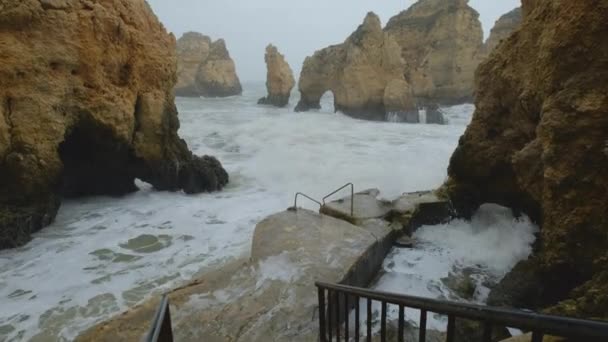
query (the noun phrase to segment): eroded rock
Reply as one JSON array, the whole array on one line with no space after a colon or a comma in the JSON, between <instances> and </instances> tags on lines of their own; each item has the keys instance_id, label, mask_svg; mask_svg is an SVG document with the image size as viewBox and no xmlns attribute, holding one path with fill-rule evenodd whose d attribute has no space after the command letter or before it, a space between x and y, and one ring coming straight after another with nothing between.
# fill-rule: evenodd
<instances>
[{"instance_id":1,"label":"eroded rock","mask_svg":"<svg viewBox=\"0 0 608 342\"><path fill-rule=\"evenodd\" d=\"M489 55L498 45L502 41L506 39L520 26L522 19L522 14L521 7L519 7L502 16L498 19L492 29L489 37L484 45L484 54Z\"/></svg>"},{"instance_id":2,"label":"eroded rock","mask_svg":"<svg viewBox=\"0 0 608 342\"><path fill-rule=\"evenodd\" d=\"M433 102L443 104L454 104L472 101L474 85L474 74L480 60L480 54L483 42L483 32L478 13L468 5L468 0L420 0L405 11L390 19L384 31L394 38L401 48L403 57L407 63L402 71L412 86L415 97L422 103Z\"/></svg>"},{"instance_id":3,"label":"eroded rock","mask_svg":"<svg viewBox=\"0 0 608 342\"><path fill-rule=\"evenodd\" d=\"M608 131L608 47L604 33L608 28L608 4L589 0L563 2L543 1L524 1L522 26L499 45L485 62L480 65L477 74L476 111L450 162L448 187L451 200L465 217L482 202L496 203L522 211L542 225L538 256L543 278L539 283L551 284L539 296L545 305L569 298L556 308L569 308L555 312L584 317L608 318L608 306L595 306L584 298L605 298L608 288L597 287L594 279L607 270L608 222L608 172L608 159L603 152ZM578 303L572 306L565 303Z\"/></svg>"},{"instance_id":4,"label":"eroded rock","mask_svg":"<svg viewBox=\"0 0 608 342\"><path fill-rule=\"evenodd\" d=\"M282 54L279 53L277 48L271 44L266 47L265 61L267 66L267 79L266 84L268 95L258 101L258 104L263 104L272 105L278 107L284 107L288 105L292 89L295 85L295 81L292 70Z\"/></svg>"},{"instance_id":5,"label":"eroded rock","mask_svg":"<svg viewBox=\"0 0 608 342\"><path fill-rule=\"evenodd\" d=\"M50 223L56 215L60 196L77 196L103 194L120 195L135 190L134 179L139 178L162 190L219 190L227 181L227 175L217 160L202 166L177 134L179 123L172 93L175 80L175 39L167 33L145 1L110 0L102 2L5 0L0 11L0 50L3 58L0 66L0 248L12 247L26 243L31 233ZM185 173L195 175L186 182L179 175Z\"/></svg>"},{"instance_id":6,"label":"eroded rock","mask_svg":"<svg viewBox=\"0 0 608 342\"><path fill-rule=\"evenodd\" d=\"M196 32L187 32L177 42L177 52L178 62L177 83L175 87L176 96L197 97L201 96L208 97L224 97L242 94L242 87L236 72L235 65L229 54L224 40L220 39L214 42L208 37Z\"/></svg>"},{"instance_id":7,"label":"eroded rock","mask_svg":"<svg viewBox=\"0 0 608 342\"><path fill-rule=\"evenodd\" d=\"M387 111L385 101L385 94L388 86L392 81L394 87L399 87L407 83L402 75L405 63L401 56L400 48L390 35L382 31L379 17L373 13L368 13L362 25L342 44L331 46L316 52L313 56L306 58L299 81L299 89L301 93L301 99L297 106L295 111L304 111L320 108L320 99L327 90L333 92L335 101L335 110L354 117L371 120L386 120ZM400 110L407 110L411 109L408 97L393 96L394 90L387 93L390 105ZM404 86L402 94L407 94L408 88Z\"/></svg>"}]
</instances>

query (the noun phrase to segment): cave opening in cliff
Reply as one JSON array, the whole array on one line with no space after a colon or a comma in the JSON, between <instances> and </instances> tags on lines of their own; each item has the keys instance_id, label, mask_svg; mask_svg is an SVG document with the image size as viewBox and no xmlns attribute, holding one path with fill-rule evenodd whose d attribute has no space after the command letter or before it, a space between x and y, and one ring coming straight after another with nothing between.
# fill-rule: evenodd
<instances>
[{"instance_id":1,"label":"cave opening in cliff","mask_svg":"<svg viewBox=\"0 0 608 342\"><path fill-rule=\"evenodd\" d=\"M63 170L61 182L61 194L65 197L75 197L103 195L119 196L138 190L134 183L135 178L130 166L131 156L130 150L126 144L115 137L108 128L94 123L89 120L82 120L65 134L65 139L59 146L59 153L63 166Z\"/></svg>"}]
</instances>

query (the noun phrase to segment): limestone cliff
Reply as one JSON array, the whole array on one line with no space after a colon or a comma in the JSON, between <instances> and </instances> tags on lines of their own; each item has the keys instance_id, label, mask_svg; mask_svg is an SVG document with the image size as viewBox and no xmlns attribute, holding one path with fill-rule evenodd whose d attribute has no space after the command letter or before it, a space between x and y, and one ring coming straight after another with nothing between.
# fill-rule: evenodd
<instances>
[{"instance_id":1,"label":"limestone cliff","mask_svg":"<svg viewBox=\"0 0 608 342\"><path fill-rule=\"evenodd\" d=\"M505 293L512 291L511 297L534 298L530 306L545 307L558 303L550 312L585 317L608 318L608 289L606 282L608 271L608 157L605 151L608 141L608 46L605 36L608 31L608 3L591 0L566 1L528 0L523 2L523 21L521 27L499 45L477 71L476 112L451 160L448 187L451 198L461 214L468 215L480 204L486 202L500 203L525 212L542 225L540 241L534 258L518 266L499 287Z\"/></svg>"},{"instance_id":2,"label":"limestone cliff","mask_svg":"<svg viewBox=\"0 0 608 342\"><path fill-rule=\"evenodd\" d=\"M224 97L242 94L242 88L236 70L234 62L231 58L227 49L225 43L222 39L212 42L210 38L199 33L193 32L187 32L177 42L178 69L177 74L178 79L175 88L175 92L176 96L197 97L201 96L208 97Z\"/></svg>"},{"instance_id":3,"label":"limestone cliff","mask_svg":"<svg viewBox=\"0 0 608 342\"><path fill-rule=\"evenodd\" d=\"M401 56L400 48L390 35L382 31L380 20L377 15L370 13L366 16L363 24L342 44L328 47L317 52L311 57L307 57L304 63L299 82L299 89L301 93L301 99L295 111L304 111L314 108L320 108L320 99L325 92L332 91L335 99L335 110L354 117L372 120L385 120L386 116L385 95L388 85L395 80L400 82L392 85L407 85L403 75L405 64ZM392 100L391 105L402 103L409 106L415 102L407 100ZM417 108L390 108L392 110L417 112ZM399 96L408 96L406 87ZM392 96L396 91L390 90L387 95Z\"/></svg>"},{"instance_id":4,"label":"limestone cliff","mask_svg":"<svg viewBox=\"0 0 608 342\"><path fill-rule=\"evenodd\" d=\"M492 29L489 37L484 45L483 52L485 56L489 55L498 45L502 41L506 39L520 26L522 19L522 14L521 7L519 7L502 16L496 21L495 25Z\"/></svg>"},{"instance_id":5,"label":"limestone cliff","mask_svg":"<svg viewBox=\"0 0 608 342\"><path fill-rule=\"evenodd\" d=\"M195 157L177 134L179 123L172 93L176 78L175 38L165 30L144 0L107 0L103 2L34 0L4 0L0 5L0 142L0 248L13 247L27 242L31 233L50 223L56 215L60 196L76 196L101 194L118 195L135 190L134 179L139 178L162 190L183 190L190 192L218 190L228 181L228 176L215 157Z\"/></svg>"},{"instance_id":6,"label":"limestone cliff","mask_svg":"<svg viewBox=\"0 0 608 342\"><path fill-rule=\"evenodd\" d=\"M271 44L266 47L265 60L267 67L267 78L266 85L268 93L266 97L259 100L258 104L267 104L279 107L284 107L288 104L292 89L295 85L295 81L292 70L282 54L279 53L277 48Z\"/></svg>"},{"instance_id":7,"label":"limestone cliff","mask_svg":"<svg viewBox=\"0 0 608 342\"><path fill-rule=\"evenodd\" d=\"M420 0L405 11L390 19L385 29L386 32L393 36L402 49L402 54L407 64L403 71L407 79L412 85L414 93L419 102L430 102L442 104L455 104L471 101L473 96L474 74L479 63L483 40L483 33L478 13L468 5L468 0Z\"/></svg>"}]
</instances>

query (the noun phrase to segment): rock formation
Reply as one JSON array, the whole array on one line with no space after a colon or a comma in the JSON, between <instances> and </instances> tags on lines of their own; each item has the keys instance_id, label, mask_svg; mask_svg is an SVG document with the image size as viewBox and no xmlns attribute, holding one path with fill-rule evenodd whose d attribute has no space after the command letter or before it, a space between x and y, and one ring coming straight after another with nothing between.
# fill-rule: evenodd
<instances>
[{"instance_id":1,"label":"rock formation","mask_svg":"<svg viewBox=\"0 0 608 342\"><path fill-rule=\"evenodd\" d=\"M553 306L549 312L583 317L608 318L608 193L608 156L605 152L608 136L608 47L605 35L608 30L608 3L589 0L568 1L528 0L523 2L523 21L521 27L499 45L486 61L480 65L477 74L476 113L451 160L449 171L448 193L461 214L468 215L481 203L490 202L502 204L527 214L542 226L540 239L535 257L519 265L498 287L503 293L490 296L495 298L506 297L502 304L509 304L509 298L535 298L532 308Z\"/></svg>"},{"instance_id":2,"label":"rock formation","mask_svg":"<svg viewBox=\"0 0 608 342\"><path fill-rule=\"evenodd\" d=\"M498 45L502 41L508 38L520 25L522 20L522 16L521 7L519 7L502 16L496 21L495 25L492 29L489 37L484 45L484 53L487 57Z\"/></svg>"},{"instance_id":3,"label":"rock formation","mask_svg":"<svg viewBox=\"0 0 608 342\"><path fill-rule=\"evenodd\" d=\"M179 122L172 92L175 81L175 38L167 33L144 0L109 0L101 2L34 0L4 0L0 6L0 172L0 248L12 247L26 243L31 233L50 223L58 210L60 197L104 194L119 195L135 190L134 179L139 178L162 190L182 190L190 192L219 190L228 180L228 175L214 157L198 157L192 154L177 133Z\"/></svg>"},{"instance_id":4,"label":"rock formation","mask_svg":"<svg viewBox=\"0 0 608 342\"><path fill-rule=\"evenodd\" d=\"M408 87L403 75L405 64L401 56L400 49L395 40L382 30L380 20L377 15L369 12L362 25L342 44L328 47L317 52L311 57L306 57L299 82L299 89L301 93L301 99L297 106L295 111L304 111L320 107L320 99L325 92L332 91L335 99L335 109L354 117L372 120L385 120L387 109L385 102L386 97L390 110L402 112L417 111L413 100L408 97L407 91ZM395 87L406 87L401 91L395 91Z\"/></svg>"},{"instance_id":5,"label":"rock formation","mask_svg":"<svg viewBox=\"0 0 608 342\"><path fill-rule=\"evenodd\" d=\"M235 65L229 54L223 39L212 42L210 38L199 33L193 32L187 32L177 42L178 67L177 76L178 80L175 89L176 96L197 97L201 96L208 97L224 97L242 94L242 88L238 77L236 73Z\"/></svg>"},{"instance_id":6,"label":"rock formation","mask_svg":"<svg viewBox=\"0 0 608 342\"><path fill-rule=\"evenodd\" d=\"M407 64L403 71L413 88L414 94L420 103L431 102L442 104L455 104L472 101L475 70L479 64L483 41L483 33L478 13L468 5L468 0L420 0L405 11L390 19L385 29L386 32L393 36L402 49L402 54Z\"/></svg>"},{"instance_id":7,"label":"rock formation","mask_svg":"<svg viewBox=\"0 0 608 342\"><path fill-rule=\"evenodd\" d=\"M258 104L262 104L273 105L277 107L284 107L288 104L292 89L295 85L295 81L292 70L282 54L279 53L277 48L271 44L266 47L265 61L267 66L267 79L266 84L268 95L258 101Z\"/></svg>"}]
</instances>

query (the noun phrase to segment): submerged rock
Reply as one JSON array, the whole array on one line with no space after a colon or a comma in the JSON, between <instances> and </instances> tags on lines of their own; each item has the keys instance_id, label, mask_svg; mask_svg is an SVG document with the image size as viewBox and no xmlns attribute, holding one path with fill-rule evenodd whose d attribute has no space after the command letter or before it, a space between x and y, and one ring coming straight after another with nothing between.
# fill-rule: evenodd
<instances>
[{"instance_id":1,"label":"submerged rock","mask_svg":"<svg viewBox=\"0 0 608 342\"><path fill-rule=\"evenodd\" d=\"M175 87L176 96L195 97L224 97L242 94L242 87L236 72L235 65L229 54L223 39L212 42L210 38L196 32L187 32L177 42L177 54L178 60L177 83Z\"/></svg>"},{"instance_id":2,"label":"submerged rock","mask_svg":"<svg viewBox=\"0 0 608 342\"><path fill-rule=\"evenodd\" d=\"M608 172L608 159L604 151L608 134L608 47L604 34L608 28L608 3L588 0L558 2L548 1L524 1L522 10L524 18L521 27L499 45L477 71L476 112L450 161L448 189L449 195L461 214L467 217L480 203L491 202L510 207L527 214L542 225L536 263L542 277L536 284L543 307L562 301L552 312L582 317L608 318L608 305L596 305L607 301L608 287L601 285L601 275L607 272L608 226Z\"/></svg>"},{"instance_id":3,"label":"submerged rock","mask_svg":"<svg viewBox=\"0 0 608 342\"><path fill-rule=\"evenodd\" d=\"M426 123L429 124L436 124L443 125L447 124L447 121L443 113L439 108L440 107L436 104L429 104L426 108Z\"/></svg>"},{"instance_id":4,"label":"submerged rock","mask_svg":"<svg viewBox=\"0 0 608 342\"><path fill-rule=\"evenodd\" d=\"M331 46L316 52L313 56L306 58L299 81L299 89L301 93L301 99L297 106L295 111L304 111L320 108L320 99L327 90L333 92L335 101L335 110L353 117L370 120L386 120L387 109L385 102L385 94L388 87L394 80L393 87L397 87L407 84L403 75L405 63L401 56L400 48L390 35L382 31L379 17L373 13L368 13L362 25L342 44ZM398 110L407 110L412 109L408 98L402 98L391 90L386 94L391 106L396 105ZM407 94L408 88L404 86L402 94Z\"/></svg>"},{"instance_id":5,"label":"submerged rock","mask_svg":"<svg viewBox=\"0 0 608 342\"><path fill-rule=\"evenodd\" d=\"M399 45L406 63L402 71L412 86L415 97L421 102L436 102L442 104L455 104L472 101L474 85L474 73L479 63L483 40L482 28L478 13L468 5L468 0L420 0L405 11L390 19L384 30L394 38Z\"/></svg>"},{"instance_id":6,"label":"submerged rock","mask_svg":"<svg viewBox=\"0 0 608 342\"><path fill-rule=\"evenodd\" d=\"M163 190L210 191L222 189L229 177L214 157L204 157L207 163L201 165L178 134L179 122L172 92L175 81L175 39L167 33L145 1L112 0L101 2L6 0L0 6L0 48L3 58L0 64L0 191L0 249L26 244L30 234L51 223L58 209L60 196L119 195L136 190L134 180L138 178Z\"/></svg>"},{"instance_id":7,"label":"submerged rock","mask_svg":"<svg viewBox=\"0 0 608 342\"><path fill-rule=\"evenodd\" d=\"M272 105L278 107L284 107L288 105L292 89L295 85L295 81L292 70L282 54L279 53L277 48L271 44L266 47L265 61L267 66L267 79L266 84L268 95L258 101L258 104Z\"/></svg>"}]
</instances>

